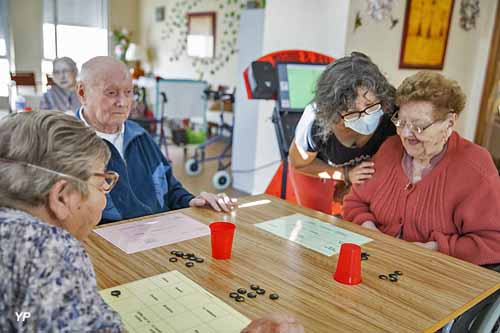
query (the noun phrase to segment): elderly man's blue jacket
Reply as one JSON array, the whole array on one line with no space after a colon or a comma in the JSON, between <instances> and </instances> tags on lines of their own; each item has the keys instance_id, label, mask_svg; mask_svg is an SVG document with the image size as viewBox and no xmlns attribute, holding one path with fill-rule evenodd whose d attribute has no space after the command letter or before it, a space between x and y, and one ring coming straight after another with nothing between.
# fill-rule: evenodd
<instances>
[{"instance_id":1,"label":"elderly man's blue jacket","mask_svg":"<svg viewBox=\"0 0 500 333\"><path fill-rule=\"evenodd\" d=\"M119 180L115 187L107 197L107 203L103 212L101 224L114 221L133 218L188 207L190 201L194 196L186 190L174 176L170 165L151 136L140 126L135 122L127 120L125 124L124 141L124 159L113 145L105 139L111 152L111 157L106 169L118 172L120 176ZM81 114L77 112L77 118Z\"/></svg>"}]
</instances>

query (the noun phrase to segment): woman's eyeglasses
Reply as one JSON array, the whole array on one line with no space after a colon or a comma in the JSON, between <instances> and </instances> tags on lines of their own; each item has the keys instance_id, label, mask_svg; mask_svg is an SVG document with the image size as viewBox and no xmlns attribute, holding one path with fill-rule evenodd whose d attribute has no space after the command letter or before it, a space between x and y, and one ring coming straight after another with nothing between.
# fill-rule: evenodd
<instances>
[{"instance_id":1,"label":"woman's eyeglasses","mask_svg":"<svg viewBox=\"0 0 500 333\"><path fill-rule=\"evenodd\" d=\"M92 174L93 176L102 177L104 178L104 182L101 186L100 190L101 190L105 193L109 193L114 187L117 183L119 178L119 174L117 172L113 171L107 171L104 173L94 173Z\"/></svg>"},{"instance_id":2,"label":"woman's eyeglasses","mask_svg":"<svg viewBox=\"0 0 500 333\"><path fill-rule=\"evenodd\" d=\"M30 167L50 173L81 182L86 183L92 186L105 193L109 193L117 183L119 178L119 173L112 171L107 171L103 173L92 173L92 176L100 177L104 178L104 182L99 186L87 182L81 179L74 176L63 173L25 162L11 160L0 158L0 162L5 163L17 164L26 166Z\"/></svg>"},{"instance_id":3,"label":"woman's eyeglasses","mask_svg":"<svg viewBox=\"0 0 500 333\"><path fill-rule=\"evenodd\" d=\"M347 113L339 116L346 122L354 121L359 119L364 115L362 114L368 115L373 114L381 110L382 108L380 101L379 103L373 104L360 111L355 111Z\"/></svg>"},{"instance_id":4,"label":"woman's eyeglasses","mask_svg":"<svg viewBox=\"0 0 500 333\"><path fill-rule=\"evenodd\" d=\"M391 118L391 120L398 130L402 130L406 126L408 126L409 130L417 134L422 134L425 130L429 128L436 123L444 121L445 120L440 119L430 123L430 124L424 126L422 125L416 125L410 122L409 122L399 119L399 112L396 112Z\"/></svg>"}]
</instances>

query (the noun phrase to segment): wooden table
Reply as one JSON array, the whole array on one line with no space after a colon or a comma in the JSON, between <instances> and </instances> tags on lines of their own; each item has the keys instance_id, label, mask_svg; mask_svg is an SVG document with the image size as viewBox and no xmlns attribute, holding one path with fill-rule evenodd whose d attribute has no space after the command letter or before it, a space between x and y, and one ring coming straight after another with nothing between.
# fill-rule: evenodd
<instances>
[{"instance_id":1,"label":"wooden table","mask_svg":"<svg viewBox=\"0 0 500 333\"><path fill-rule=\"evenodd\" d=\"M203 237L130 255L126 254L93 232L85 245L92 259L100 288L108 288L172 270L178 270L251 319L257 318L272 312L285 312L294 314L306 328L306 332L433 332L500 288L500 274L437 252L424 249L407 242L384 235L318 212L293 205L273 197L263 195L241 198L240 203L270 198L271 204L238 209L232 216L214 212L208 209L184 209L184 213L206 224L224 219L233 221L237 226L233 249L233 258L225 262L211 259L210 237ZM332 280L332 274L336 268L337 256L328 257L254 227L253 224L295 213L302 213L374 239L363 246L363 251L370 252L369 260L362 262L363 283L355 286L344 285ZM281 297L276 302L264 297L238 304L228 297L228 293L240 287L247 287L253 283L258 284L270 292L277 292ZM195 253L206 258L205 263L189 268L181 264L168 262L172 249ZM405 274L395 283L377 278L381 274L386 274L397 270Z\"/></svg>"}]
</instances>

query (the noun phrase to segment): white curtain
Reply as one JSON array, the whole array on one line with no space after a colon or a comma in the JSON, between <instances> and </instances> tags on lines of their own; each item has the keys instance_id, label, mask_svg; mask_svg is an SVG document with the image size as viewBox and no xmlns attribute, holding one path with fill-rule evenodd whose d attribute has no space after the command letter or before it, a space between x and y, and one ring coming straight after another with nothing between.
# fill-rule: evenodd
<instances>
[{"instance_id":1,"label":"white curtain","mask_svg":"<svg viewBox=\"0 0 500 333\"><path fill-rule=\"evenodd\" d=\"M63 25L72 25L86 27L94 27L106 29L108 24L108 7L107 0L44 0L44 23L55 23ZM54 10L55 6L57 9L56 13Z\"/></svg>"}]
</instances>

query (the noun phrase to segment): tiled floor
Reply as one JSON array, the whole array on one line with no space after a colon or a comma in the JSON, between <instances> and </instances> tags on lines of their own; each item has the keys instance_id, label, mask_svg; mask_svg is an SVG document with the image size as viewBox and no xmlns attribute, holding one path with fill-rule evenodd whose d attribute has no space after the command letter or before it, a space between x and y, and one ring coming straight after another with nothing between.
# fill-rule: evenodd
<instances>
[{"instance_id":1,"label":"tiled floor","mask_svg":"<svg viewBox=\"0 0 500 333\"><path fill-rule=\"evenodd\" d=\"M221 191L216 190L212 184L212 178L217 170L217 161L212 161L204 163L201 174L194 176L187 175L184 165L186 160L185 159L183 149L170 143L168 147L174 170L175 177L190 191L194 194L197 194L203 191L216 193ZM206 156L212 156L221 152L225 145L221 142L217 142L211 146L210 145L206 151ZM231 186L227 189L223 191L233 197L238 197L246 195L246 193L233 189ZM186 158L187 159L191 158L194 152L194 146L189 146Z\"/></svg>"}]
</instances>

